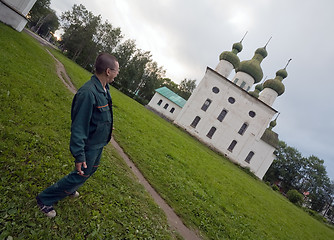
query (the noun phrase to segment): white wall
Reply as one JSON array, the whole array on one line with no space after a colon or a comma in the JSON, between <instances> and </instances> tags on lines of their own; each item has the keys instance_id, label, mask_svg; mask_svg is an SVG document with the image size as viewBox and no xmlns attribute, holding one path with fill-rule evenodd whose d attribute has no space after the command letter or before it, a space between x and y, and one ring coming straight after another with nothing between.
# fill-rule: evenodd
<instances>
[{"instance_id":1,"label":"white wall","mask_svg":"<svg viewBox=\"0 0 334 240\"><path fill-rule=\"evenodd\" d=\"M223 76L227 78L228 78L234 68L232 64L229 62L225 60L220 60L218 64L215 69L215 71L222 75Z\"/></svg>"},{"instance_id":2,"label":"white wall","mask_svg":"<svg viewBox=\"0 0 334 240\"><path fill-rule=\"evenodd\" d=\"M275 148L262 140L257 140L250 143L242 150L238 156L239 161L238 162L241 166L245 167L249 167L254 174L261 179L262 179L264 175L268 169L275 158L274 152ZM251 159L249 163L248 164L245 160L250 151L254 151L254 155Z\"/></svg>"},{"instance_id":3,"label":"white wall","mask_svg":"<svg viewBox=\"0 0 334 240\"><path fill-rule=\"evenodd\" d=\"M264 88L266 89L262 89L264 90L260 92L259 99L260 100L267 104L267 105L272 106L274 102L278 96L278 93L272 89L268 88Z\"/></svg>"},{"instance_id":4,"label":"white wall","mask_svg":"<svg viewBox=\"0 0 334 240\"><path fill-rule=\"evenodd\" d=\"M171 120L174 121L177 116L180 112L181 111L181 107L171 101L160 94L156 92L154 96L153 96L151 100L148 104L148 106L152 108L166 117ZM166 110L164 107L167 102L168 106ZM173 107L175 109L173 113L170 112ZM158 103L161 99L162 101L162 102L159 106Z\"/></svg>"},{"instance_id":5,"label":"white wall","mask_svg":"<svg viewBox=\"0 0 334 240\"><path fill-rule=\"evenodd\" d=\"M0 2L0 21L12 27L16 30L20 32L22 31L25 26L27 22L27 20L25 17L33 6L35 4L36 0L3 0L6 4L11 6L11 8ZM24 16L22 16L16 12L20 13ZM17 12L13 11L14 8Z\"/></svg>"},{"instance_id":6,"label":"white wall","mask_svg":"<svg viewBox=\"0 0 334 240\"><path fill-rule=\"evenodd\" d=\"M233 84L236 81L235 85L239 86L248 91L253 85L254 83L254 78L248 74L240 71L236 73L232 80ZM244 84L243 85L243 86L240 85Z\"/></svg>"},{"instance_id":7,"label":"white wall","mask_svg":"<svg viewBox=\"0 0 334 240\"><path fill-rule=\"evenodd\" d=\"M29 12L31 8L32 8L36 1L37 0L3 0L3 2L4 2L11 6L21 13L26 16Z\"/></svg>"}]
</instances>

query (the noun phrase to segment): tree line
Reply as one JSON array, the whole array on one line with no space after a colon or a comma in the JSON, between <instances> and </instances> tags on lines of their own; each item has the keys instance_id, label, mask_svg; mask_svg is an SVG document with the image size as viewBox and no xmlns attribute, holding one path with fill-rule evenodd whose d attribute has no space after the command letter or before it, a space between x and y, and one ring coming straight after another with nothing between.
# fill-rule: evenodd
<instances>
[{"instance_id":1,"label":"tree line","mask_svg":"<svg viewBox=\"0 0 334 240\"><path fill-rule=\"evenodd\" d=\"M284 141L280 141L278 148L275 153L276 158L264 176L264 181L267 181L280 187L281 192L285 194L292 190L296 190L303 195L303 205L317 212L321 212L333 221L334 217L334 182L330 180L324 165L324 161L313 155L304 158L301 153L295 148L288 146Z\"/></svg>"},{"instance_id":2,"label":"tree line","mask_svg":"<svg viewBox=\"0 0 334 240\"><path fill-rule=\"evenodd\" d=\"M120 28L114 26L106 20L103 22L100 15L96 16L82 5L73 5L72 9L63 13L59 20L54 10L50 9L50 0L40 0L35 3L29 14L29 27L38 34L44 37L48 37L50 32L55 32L60 26L63 31L62 39L59 43L53 38L50 39L59 46L68 57L89 71L93 72L94 64L95 59L100 52L107 52L113 54L118 58L120 66L120 72L117 79L113 84L116 88L145 105L152 98L155 89L163 86L167 87L187 100L196 86L196 80L183 79L180 84L177 84L170 79L165 77L165 70L154 61L149 51L143 51L137 47L134 40L128 39L124 39ZM333 220L334 216L333 197L334 199L334 184L330 180L324 166L324 161L313 155L307 158L303 157L297 149L290 147L284 142L280 141L278 149L275 153L277 157L272 164L264 177L264 180L279 186L282 193L285 194L291 190L295 190L304 195L304 205L318 212L325 211Z\"/></svg>"},{"instance_id":3,"label":"tree line","mask_svg":"<svg viewBox=\"0 0 334 240\"><path fill-rule=\"evenodd\" d=\"M89 71L93 73L95 59L99 53L106 52L114 55L118 59L120 66L120 71L116 81L112 84L117 88L129 96L146 105L154 95L155 89L165 86L187 100L196 86L196 80L184 79L178 85L170 79L165 77L165 70L154 61L149 51L144 51L136 47L135 40L125 39L119 27L115 27L107 20L103 22L100 15L96 16L83 5L74 5L70 11L63 12L59 19L50 7L50 0L41 0L36 2L30 13L30 25L33 30L42 36L46 36L48 32L55 32L60 26L63 32L61 41L57 43L65 55Z\"/></svg>"}]
</instances>

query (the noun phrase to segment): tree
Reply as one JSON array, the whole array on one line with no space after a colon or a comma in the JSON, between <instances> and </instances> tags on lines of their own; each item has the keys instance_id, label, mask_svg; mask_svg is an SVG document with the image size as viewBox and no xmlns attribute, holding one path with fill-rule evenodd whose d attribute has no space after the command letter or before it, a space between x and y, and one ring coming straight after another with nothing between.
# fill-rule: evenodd
<instances>
[{"instance_id":1,"label":"tree","mask_svg":"<svg viewBox=\"0 0 334 240\"><path fill-rule=\"evenodd\" d=\"M309 157L308 156L305 167L303 171L303 175L302 188L310 193L309 197L311 201L311 208L316 211L320 212L330 200L331 189L330 180L327 175L326 170L324 166L324 161L313 155Z\"/></svg>"},{"instance_id":2,"label":"tree","mask_svg":"<svg viewBox=\"0 0 334 240\"><path fill-rule=\"evenodd\" d=\"M158 67L158 64L155 62L147 62L146 66L142 80L138 86L136 90L136 94L137 94L142 98L146 100L147 102L153 97L155 89L156 89L161 86L160 85L161 80L165 74L165 70L161 67Z\"/></svg>"},{"instance_id":3,"label":"tree","mask_svg":"<svg viewBox=\"0 0 334 240\"><path fill-rule=\"evenodd\" d=\"M29 20L28 26L34 31L41 36L47 36L52 32L54 33L59 27L59 20L55 12L55 11L50 8L50 0L40 0L35 3L33 7L29 12L28 16Z\"/></svg>"},{"instance_id":4,"label":"tree","mask_svg":"<svg viewBox=\"0 0 334 240\"><path fill-rule=\"evenodd\" d=\"M28 25L29 27L33 27L37 25L43 18L49 14L50 10L50 4L51 4L50 0L38 0L40 1L36 1L34 5L31 9L28 14L28 18L29 20Z\"/></svg>"},{"instance_id":5,"label":"tree","mask_svg":"<svg viewBox=\"0 0 334 240\"><path fill-rule=\"evenodd\" d=\"M278 149L275 153L276 154L276 158L268 170L264 178L265 181L269 181L273 183L280 181L284 192L286 192L291 189L295 189L300 190L300 186L303 175L302 171L305 164L305 160L297 149L290 147L284 142L280 140L279 144Z\"/></svg>"},{"instance_id":6,"label":"tree","mask_svg":"<svg viewBox=\"0 0 334 240\"><path fill-rule=\"evenodd\" d=\"M137 99L140 98L145 101L140 101L141 103L148 102L153 95L154 94L154 90L160 86L161 80L165 73L162 67L158 67L158 64L152 60L150 52L146 51L146 52L136 48L134 40L127 40L117 46L115 54L119 61L119 63L122 69L121 70L117 80L114 84L115 86L128 95Z\"/></svg>"},{"instance_id":7,"label":"tree","mask_svg":"<svg viewBox=\"0 0 334 240\"><path fill-rule=\"evenodd\" d=\"M97 32L97 28L101 22L101 16L94 16L92 12L88 11L82 4L78 5L74 5L72 8L72 11L67 11L62 14L61 18L63 23L62 27L64 31L62 38L62 43L63 49L67 51L68 57L75 61L86 69L91 70L94 61L98 53L98 48L96 42L94 42L94 37Z\"/></svg>"},{"instance_id":8,"label":"tree","mask_svg":"<svg viewBox=\"0 0 334 240\"><path fill-rule=\"evenodd\" d=\"M331 181L330 186L329 192L331 193L329 195L330 197L324 212L324 217L326 214L328 218L333 224L334 222L334 181Z\"/></svg>"},{"instance_id":9,"label":"tree","mask_svg":"<svg viewBox=\"0 0 334 240\"><path fill-rule=\"evenodd\" d=\"M163 78L161 83L160 85L161 87L165 86L166 87L172 91L176 93L179 91L178 86L177 84L170 79L168 78Z\"/></svg>"},{"instance_id":10,"label":"tree","mask_svg":"<svg viewBox=\"0 0 334 240\"><path fill-rule=\"evenodd\" d=\"M148 52L145 53L137 49L134 40L127 40L117 46L115 54L118 59L121 69L115 84L120 90L126 93L131 96L134 94L136 87L143 75L146 63L150 60L150 56ZM137 82L136 86L133 85ZM132 95L129 94L132 93Z\"/></svg>"},{"instance_id":11,"label":"tree","mask_svg":"<svg viewBox=\"0 0 334 240\"><path fill-rule=\"evenodd\" d=\"M333 190L324 165L324 161L313 155L307 158L303 157L297 149L287 146L285 142L281 141L280 140L278 150L275 152L276 158L268 170L264 178L265 181L276 182L281 182L281 186L284 192L287 192L291 189L296 189L300 192L309 192L310 206L312 209L318 212L322 211L325 207L331 204L333 200Z\"/></svg>"},{"instance_id":12,"label":"tree","mask_svg":"<svg viewBox=\"0 0 334 240\"><path fill-rule=\"evenodd\" d=\"M41 22L34 27L36 27L35 30L38 35L43 36L47 37L50 33L50 32L54 33L59 27L59 20L56 14L53 10L49 10L51 11L40 21Z\"/></svg>"},{"instance_id":13,"label":"tree","mask_svg":"<svg viewBox=\"0 0 334 240\"><path fill-rule=\"evenodd\" d=\"M178 87L179 89L178 94L182 97L187 100L191 95L193 91L196 87L196 80L189 80L186 79L182 80Z\"/></svg>"},{"instance_id":14,"label":"tree","mask_svg":"<svg viewBox=\"0 0 334 240\"><path fill-rule=\"evenodd\" d=\"M116 48L122 39L123 37L121 34L121 29L119 28L115 28L107 21L106 21L102 24L100 24L97 28L97 32L95 36L94 37L94 41L98 44L98 48L100 52L104 52L113 53L116 51Z\"/></svg>"}]
</instances>

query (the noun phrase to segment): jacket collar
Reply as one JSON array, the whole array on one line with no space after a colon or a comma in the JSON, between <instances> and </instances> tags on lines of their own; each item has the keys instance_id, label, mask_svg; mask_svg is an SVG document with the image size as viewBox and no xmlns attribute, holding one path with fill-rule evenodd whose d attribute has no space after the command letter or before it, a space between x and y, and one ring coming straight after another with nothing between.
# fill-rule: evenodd
<instances>
[{"instance_id":1,"label":"jacket collar","mask_svg":"<svg viewBox=\"0 0 334 240\"><path fill-rule=\"evenodd\" d=\"M105 93L105 90L104 90L102 85L100 81L97 77L98 76L94 75L91 78L91 79L95 86L98 91L102 93ZM108 90L109 90L109 84L106 84L105 88Z\"/></svg>"}]
</instances>

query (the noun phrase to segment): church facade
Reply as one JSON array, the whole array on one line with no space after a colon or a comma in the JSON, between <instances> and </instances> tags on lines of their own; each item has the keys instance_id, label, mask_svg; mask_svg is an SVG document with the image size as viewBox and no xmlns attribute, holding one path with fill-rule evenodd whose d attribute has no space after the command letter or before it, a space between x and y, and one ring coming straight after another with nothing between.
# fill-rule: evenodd
<instances>
[{"instance_id":1,"label":"church facade","mask_svg":"<svg viewBox=\"0 0 334 240\"><path fill-rule=\"evenodd\" d=\"M240 62L237 53L242 50L242 43L234 43L232 50L223 52L220 56L220 60L215 70L208 67L203 78L175 118L174 123L184 129L192 135L212 148L221 153L234 162L244 167L248 167L256 176L262 179L275 157L274 152L278 144L278 135L271 130L276 124L277 110L273 109L272 105L278 96L284 92L284 86L281 81L288 76L285 68L277 71L275 79L270 79L261 84L257 84L254 91L249 91L254 84L258 83L262 80L263 74L260 64L267 55L266 47L260 48L255 51L254 57L250 60ZM149 106L154 106L158 105L159 92L150 101ZM227 79L234 69L235 73L231 80Z\"/></svg>"}]
</instances>

